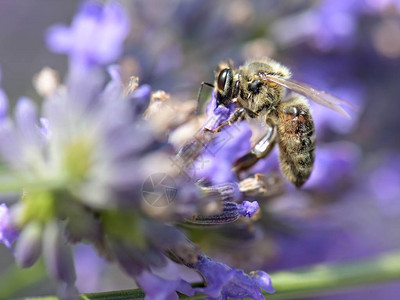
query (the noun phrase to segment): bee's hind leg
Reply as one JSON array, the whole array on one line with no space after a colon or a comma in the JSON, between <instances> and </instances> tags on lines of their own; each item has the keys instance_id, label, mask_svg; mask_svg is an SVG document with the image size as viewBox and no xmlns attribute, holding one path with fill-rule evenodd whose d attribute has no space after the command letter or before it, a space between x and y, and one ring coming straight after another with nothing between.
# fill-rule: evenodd
<instances>
[{"instance_id":1,"label":"bee's hind leg","mask_svg":"<svg viewBox=\"0 0 400 300\"><path fill-rule=\"evenodd\" d=\"M246 154L237 159L234 163L233 167L233 171L239 176L239 173L248 169L258 162L261 159L265 157L270 153L274 146L276 142L276 138L277 134L276 126L269 120L267 120L267 124L269 127L267 133L260 139L257 142L250 151Z\"/></svg>"}]
</instances>

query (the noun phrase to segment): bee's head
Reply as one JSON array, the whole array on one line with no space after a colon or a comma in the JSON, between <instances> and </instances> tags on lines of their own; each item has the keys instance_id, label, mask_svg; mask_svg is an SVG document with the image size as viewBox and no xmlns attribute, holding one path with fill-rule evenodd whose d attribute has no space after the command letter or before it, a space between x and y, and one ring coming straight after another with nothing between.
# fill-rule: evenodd
<instances>
[{"instance_id":1,"label":"bee's head","mask_svg":"<svg viewBox=\"0 0 400 300\"><path fill-rule=\"evenodd\" d=\"M215 87L217 103L217 106L221 104L226 105L232 100L233 86L233 72L231 68L224 68L216 74L216 82Z\"/></svg>"}]
</instances>

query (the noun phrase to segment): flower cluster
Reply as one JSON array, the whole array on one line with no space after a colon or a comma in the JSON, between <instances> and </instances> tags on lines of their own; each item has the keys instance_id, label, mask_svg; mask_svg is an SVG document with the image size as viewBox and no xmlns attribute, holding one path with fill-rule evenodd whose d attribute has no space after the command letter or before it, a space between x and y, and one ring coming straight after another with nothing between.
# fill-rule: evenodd
<instances>
[{"instance_id":1,"label":"flower cluster","mask_svg":"<svg viewBox=\"0 0 400 300\"><path fill-rule=\"evenodd\" d=\"M47 44L52 51L69 55L69 70L64 84L60 84L48 92L40 110L32 99L19 98L13 118L8 111L8 101L4 92L0 89L0 155L10 172L9 177L19 183L23 194L9 209L4 203L0 207L0 240L13 251L17 263L23 267L30 267L43 254L49 274L60 281L60 296L71 299L76 293L76 274L70 246L80 242L91 244L106 260L117 262L124 271L135 280L145 292L147 299L168 299L177 297L176 291L192 296L196 291L209 295L210 299L225 299L229 297L244 297L263 298L261 289L273 293L269 277L265 272L259 271L248 275L241 271L211 260L176 227L170 222L188 222L214 224L227 224L242 218L251 218L260 209L257 202L244 201L238 184L230 185L234 175L230 170L234 157L227 159L231 152L242 153L250 148L250 131L243 123L220 152L216 151L218 140L211 135L198 133L199 139L187 143L176 157L176 146L168 139L175 131L188 123L184 116L193 115L193 109L181 113L182 119L162 119L161 114L167 115L167 108L176 105L164 93L152 91L149 85L139 85L135 77L127 87L123 85L119 68L108 65L119 58L122 51L122 44L129 31L129 20L121 6L114 1L103 5L90 1L84 3L70 26L56 25L47 32ZM203 275L205 288L193 288L176 270L163 277L155 271L171 266L172 260L195 270ZM214 162L189 180L182 174L202 153L209 141L209 159L220 160L221 164ZM227 118L231 112L212 111ZM177 163L175 158L187 158ZM108 66L108 75L103 69ZM232 134L229 129L223 134Z\"/></svg>"}]
</instances>

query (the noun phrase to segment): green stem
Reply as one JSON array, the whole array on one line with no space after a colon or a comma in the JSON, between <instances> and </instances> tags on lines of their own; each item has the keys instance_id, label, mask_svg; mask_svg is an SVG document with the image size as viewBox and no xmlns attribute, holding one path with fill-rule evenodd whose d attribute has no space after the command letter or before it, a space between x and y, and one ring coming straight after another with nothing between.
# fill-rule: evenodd
<instances>
[{"instance_id":1,"label":"green stem","mask_svg":"<svg viewBox=\"0 0 400 300\"><path fill-rule=\"evenodd\" d=\"M396 252L388 253L369 259L330 265L326 264L320 264L305 268L276 272L270 274L276 292L272 295L265 293L266 299L293 299L323 295L329 293L334 293L352 288L365 286L375 285L386 282L400 280L400 251ZM144 299L144 294L139 290L127 290L121 291L81 295L83 300L111 300ZM41 299L52 300L58 299L55 297L48 297L46 298L29 298L37 300ZM197 295L191 299L204 299L203 295ZM182 295L179 299L188 299L190 298Z\"/></svg>"},{"instance_id":2,"label":"green stem","mask_svg":"<svg viewBox=\"0 0 400 300\"><path fill-rule=\"evenodd\" d=\"M363 286L382 283L396 280L400 280L400 252L393 252L369 259L353 262L330 265L319 264L312 267L294 270L283 271L271 274L272 283L277 292L267 298L274 299L293 299L302 297L318 295L335 292L359 286Z\"/></svg>"}]
</instances>

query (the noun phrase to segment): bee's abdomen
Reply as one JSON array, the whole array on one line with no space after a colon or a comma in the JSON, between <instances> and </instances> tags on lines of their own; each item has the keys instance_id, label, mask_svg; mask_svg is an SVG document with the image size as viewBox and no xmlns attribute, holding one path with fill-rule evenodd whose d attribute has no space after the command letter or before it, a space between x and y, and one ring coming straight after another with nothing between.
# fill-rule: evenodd
<instances>
[{"instance_id":1,"label":"bee's abdomen","mask_svg":"<svg viewBox=\"0 0 400 300\"><path fill-rule=\"evenodd\" d=\"M280 105L278 109L278 131L280 154L280 164L283 175L297 187L302 186L311 175L315 157L315 137L314 126L307 100L301 96L295 95Z\"/></svg>"}]
</instances>

